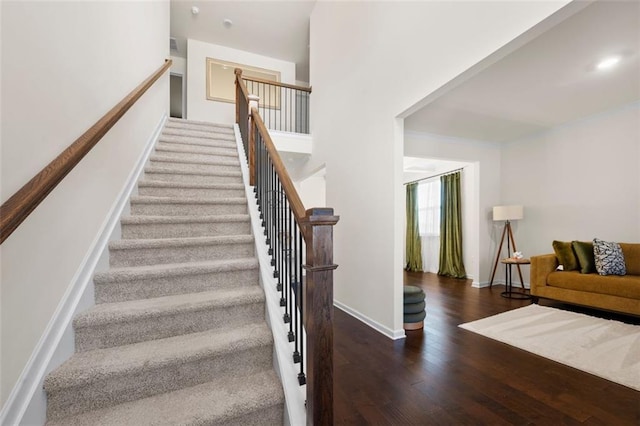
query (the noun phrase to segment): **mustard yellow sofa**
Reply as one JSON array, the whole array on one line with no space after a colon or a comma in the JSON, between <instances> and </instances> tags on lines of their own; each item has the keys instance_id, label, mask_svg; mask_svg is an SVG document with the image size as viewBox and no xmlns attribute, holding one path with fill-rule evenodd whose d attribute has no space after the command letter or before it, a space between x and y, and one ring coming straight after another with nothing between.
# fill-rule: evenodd
<instances>
[{"instance_id":1,"label":"mustard yellow sofa","mask_svg":"<svg viewBox=\"0 0 640 426\"><path fill-rule=\"evenodd\" d=\"M602 276L595 273L584 274L577 270L573 271L556 271L559 264L556 254L548 254L531 257L531 269L530 288L532 297L551 299L563 302L633 315L640 316L640 244L620 243L625 260L627 274L623 276L615 275Z\"/></svg>"}]
</instances>

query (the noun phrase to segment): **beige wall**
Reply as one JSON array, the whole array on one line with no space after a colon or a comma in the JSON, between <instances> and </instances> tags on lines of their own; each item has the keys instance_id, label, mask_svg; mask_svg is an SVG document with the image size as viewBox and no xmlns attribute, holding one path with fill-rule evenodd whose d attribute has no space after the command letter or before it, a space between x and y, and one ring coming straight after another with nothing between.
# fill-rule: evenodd
<instances>
[{"instance_id":1,"label":"beige wall","mask_svg":"<svg viewBox=\"0 0 640 426\"><path fill-rule=\"evenodd\" d=\"M293 84L295 80L295 63L284 61L256 54L196 40L189 39L187 43L187 74L188 78L187 95L187 117L192 120L215 121L232 124L235 120L235 103L206 100L206 59L211 58L272 70L280 72L281 82Z\"/></svg>"},{"instance_id":2,"label":"beige wall","mask_svg":"<svg viewBox=\"0 0 640 426\"><path fill-rule=\"evenodd\" d=\"M2 62L1 197L4 201L143 80L159 67L168 56L169 18L169 1L141 2L3 2L1 16ZM135 163L168 108L168 73L126 115L1 246L1 364L0 401L4 404L48 326L54 313L72 284L84 260Z\"/></svg>"}]
</instances>

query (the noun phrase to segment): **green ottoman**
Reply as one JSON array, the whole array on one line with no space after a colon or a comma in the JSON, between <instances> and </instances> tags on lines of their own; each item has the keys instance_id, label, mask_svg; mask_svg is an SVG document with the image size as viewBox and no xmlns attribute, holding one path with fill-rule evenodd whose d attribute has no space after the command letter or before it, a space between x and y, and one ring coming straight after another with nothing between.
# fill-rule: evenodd
<instances>
[{"instance_id":1,"label":"green ottoman","mask_svg":"<svg viewBox=\"0 0 640 426\"><path fill-rule=\"evenodd\" d=\"M415 330L422 329L424 325L423 321L426 316L425 307L425 293L420 287L414 286L404 286L403 291L403 297L404 301L403 310L403 314L404 330Z\"/></svg>"}]
</instances>

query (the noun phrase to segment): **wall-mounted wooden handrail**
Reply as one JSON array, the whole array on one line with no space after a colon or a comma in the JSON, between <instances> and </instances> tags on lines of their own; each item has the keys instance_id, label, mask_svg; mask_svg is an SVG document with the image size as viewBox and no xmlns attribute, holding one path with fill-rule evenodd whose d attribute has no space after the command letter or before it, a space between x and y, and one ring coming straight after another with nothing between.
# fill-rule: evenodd
<instances>
[{"instance_id":1,"label":"wall-mounted wooden handrail","mask_svg":"<svg viewBox=\"0 0 640 426\"><path fill-rule=\"evenodd\" d=\"M0 245L4 242L9 236L100 140L150 87L170 68L172 61L167 59L163 65L139 85L84 133L4 203L0 207Z\"/></svg>"},{"instance_id":2,"label":"wall-mounted wooden handrail","mask_svg":"<svg viewBox=\"0 0 640 426\"><path fill-rule=\"evenodd\" d=\"M285 193L290 203L291 209L294 214L296 220L300 225L306 214L304 206L286 169L263 121L257 109L252 107L251 114L256 126L262 137L266 149L271 159L273 166L281 181Z\"/></svg>"},{"instance_id":3,"label":"wall-mounted wooden handrail","mask_svg":"<svg viewBox=\"0 0 640 426\"><path fill-rule=\"evenodd\" d=\"M279 82L263 79L251 77L241 77L245 80L260 83L281 87L288 88L305 92L309 93L313 92L311 87L306 87Z\"/></svg>"}]
</instances>

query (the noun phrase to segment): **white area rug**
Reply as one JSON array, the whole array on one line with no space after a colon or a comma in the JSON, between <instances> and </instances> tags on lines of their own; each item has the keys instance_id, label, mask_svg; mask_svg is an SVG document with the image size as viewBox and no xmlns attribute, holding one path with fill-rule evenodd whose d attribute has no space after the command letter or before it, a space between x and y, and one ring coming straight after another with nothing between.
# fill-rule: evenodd
<instances>
[{"instance_id":1,"label":"white area rug","mask_svg":"<svg viewBox=\"0 0 640 426\"><path fill-rule=\"evenodd\" d=\"M460 327L479 334L505 343L640 391L640 326L627 324L616 321L603 319L533 304L528 306L472 322L459 325Z\"/></svg>"}]
</instances>

